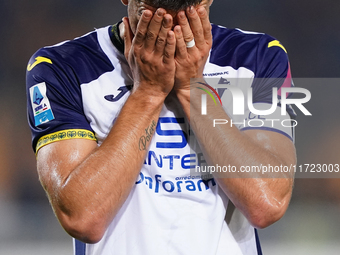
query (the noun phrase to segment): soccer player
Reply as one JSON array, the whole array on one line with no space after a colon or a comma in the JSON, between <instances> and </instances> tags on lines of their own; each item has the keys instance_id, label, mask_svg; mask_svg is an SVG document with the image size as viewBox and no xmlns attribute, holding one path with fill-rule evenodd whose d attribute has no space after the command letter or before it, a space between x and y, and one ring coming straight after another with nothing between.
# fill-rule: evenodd
<instances>
[{"instance_id":1,"label":"soccer player","mask_svg":"<svg viewBox=\"0 0 340 255\"><path fill-rule=\"evenodd\" d=\"M247 106L244 110L243 121L237 126L223 125L213 126L213 120L220 119L232 122L230 90L219 91L223 105L213 103L213 98L218 100L205 77L216 77L224 83L231 82L243 91L253 88L253 103L259 106L271 104L273 87L279 96L283 87L291 86L289 64L285 49L277 40L265 34L250 33L209 24L209 10L212 0L121 0L128 7L128 16L115 25L98 29L82 37L38 50L29 61L27 72L27 88L29 121L40 180L48 195L52 207L63 228L74 238L75 254L99 255L114 254L247 254L261 254L256 228L264 228L280 219L287 209L292 191L293 177L291 173L277 173L273 179L255 172L248 178L235 178L228 174L209 177L199 172L192 174L196 167L206 165L233 166L240 170L242 166L276 166L296 164L292 129L266 121L266 115L252 115ZM207 98L207 114L201 114L201 97L207 93L214 95ZM264 125L245 125L250 118L263 121ZM233 82L235 78L245 78L245 82ZM293 116L291 109L287 107L287 112Z\"/></svg>"}]
</instances>

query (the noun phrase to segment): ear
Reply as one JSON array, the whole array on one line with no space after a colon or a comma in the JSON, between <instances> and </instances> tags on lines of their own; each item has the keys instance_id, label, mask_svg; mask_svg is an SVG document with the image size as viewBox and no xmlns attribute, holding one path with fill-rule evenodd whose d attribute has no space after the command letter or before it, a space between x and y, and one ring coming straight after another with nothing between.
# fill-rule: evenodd
<instances>
[{"instance_id":1,"label":"ear","mask_svg":"<svg viewBox=\"0 0 340 255\"><path fill-rule=\"evenodd\" d=\"M122 3L127 6L128 4L128 0L121 0Z\"/></svg>"}]
</instances>

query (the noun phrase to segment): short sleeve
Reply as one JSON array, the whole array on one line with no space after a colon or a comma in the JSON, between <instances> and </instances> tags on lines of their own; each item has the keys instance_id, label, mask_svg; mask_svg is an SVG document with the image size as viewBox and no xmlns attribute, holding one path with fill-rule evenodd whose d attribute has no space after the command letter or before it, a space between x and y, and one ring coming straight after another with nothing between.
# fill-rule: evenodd
<instances>
[{"instance_id":1,"label":"short sleeve","mask_svg":"<svg viewBox=\"0 0 340 255\"><path fill-rule=\"evenodd\" d=\"M279 41L272 37L264 34L259 41L258 45L257 56L257 67L255 71L255 79L252 86L253 90L253 103L272 103L272 92L273 88L277 88L278 93L279 105L280 107L281 91L282 87L294 87L291 72L287 51L283 45ZM293 120L296 116L296 114L292 108L288 104L286 110ZM292 95L288 95L289 98Z\"/></svg>"},{"instance_id":2,"label":"short sleeve","mask_svg":"<svg viewBox=\"0 0 340 255\"><path fill-rule=\"evenodd\" d=\"M252 103L254 108L260 111L264 111L270 108L273 103L273 96L277 96L277 106L275 111L270 114L254 114L249 108L245 116L247 125L240 130L257 129L269 130L280 133L294 141L294 128L296 125L296 113L290 105L287 105L285 111L286 115L281 115L281 89L284 87L294 87L291 74L289 61L286 49L279 41L274 38L264 34L260 39L258 45L256 61L257 61L255 73L255 78L252 85ZM277 88L277 94L273 93L273 88ZM288 95L289 98L292 95Z\"/></svg>"},{"instance_id":3,"label":"short sleeve","mask_svg":"<svg viewBox=\"0 0 340 255\"><path fill-rule=\"evenodd\" d=\"M35 152L41 147L47 144L55 141L76 138L81 138L95 140L93 131L84 114L82 103L81 90L76 77L72 71L71 67L65 63L61 55L53 51L53 48L43 48L34 54L30 60L27 67L26 80L27 106L28 120L32 135L32 145Z\"/></svg>"}]
</instances>

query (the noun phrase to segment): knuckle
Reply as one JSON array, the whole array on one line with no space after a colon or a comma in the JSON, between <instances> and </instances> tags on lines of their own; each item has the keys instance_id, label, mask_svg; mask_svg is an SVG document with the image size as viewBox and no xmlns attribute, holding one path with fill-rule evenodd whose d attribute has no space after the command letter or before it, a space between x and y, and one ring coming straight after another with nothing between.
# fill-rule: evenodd
<instances>
[{"instance_id":1,"label":"knuckle","mask_svg":"<svg viewBox=\"0 0 340 255\"><path fill-rule=\"evenodd\" d=\"M136 35L135 35L137 40L142 40L144 37L145 33L143 31L139 30L137 30Z\"/></svg>"},{"instance_id":2,"label":"knuckle","mask_svg":"<svg viewBox=\"0 0 340 255\"><path fill-rule=\"evenodd\" d=\"M204 31L203 32L203 28L197 28L194 30L194 34L199 36L203 35Z\"/></svg>"},{"instance_id":3,"label":"knuckle","mask_svg":"<svg viewBox=\"0 0 340 255\"><path fill-rule=\"evenodd\" d=\"M160 45L164 45L166 41L165 38L159 37L158 37L156 41L157 44Z\"/></svg>"},{"instance_id":4,"label":"knuckle","mask_svg":"<svg viewBox=\"0 0 340 255\"><path fill-rule=\"evenodd\" d=\"M166 45L166 47L175 47L176 46L176 42L175 41L167 40Z\"/></svg>"},{"instance_id":5,"label":"knuckle","mask_svg":"<svg viewBox=\"0 0 340 255\"><path fill-rule=\"evenodd\" d=\"M146 35L147 40L155 40L156 38L156 34L154 32L150 31L148 31Z\"/></svg>"},{"instance_id":6,"label":"knuckle","mask_svg":"<svg viewBox=\"0 0 340 255\"><path fill-rule=\"evenodd\" d=\"M183 35L181 34L176 34L176 39L177 41L181 41L183 39Z\"/></svg>"},{"instance_id":7,"label":"knuckle","mask_svg":"<svg viewBox=\"0 0 340 255\"><path fill-rule=\"evenodd\" d=\"M171 58L172 57L172 53L171 53L168 51L164 51L164 57L167 58Z\"/></svg>"},{"instance_id":8,"label":"knuckle","mask_svg":"<svg viewBox=\"0 0 340 255\"><path fill-rule=\"evenodd\" d=\"M183 47L179 49L179 53L183 56L187 53L186 47Z\"/></svg>"},{"instance_id":9,"label":"knuckle","mask_svg":"<svg viewBox=\"0 0 340 255\"><path fill-rule=\"evenodd\" d=\"M200 19L200 18L197 14L196 12L192 17L191 15L191 20L194 21L199 21Z\"/></svg>"},{"instance_id":10,"label":"knuckle","mask_svg":"<svg viewBox=\"0 0 340 255\"><path fill-rule=\"evenodd\" d=\"M147 64L149 61L148 57L146 55L142 55L140 56L140 60L143 64Z\"/></svg>"},{"instance_id":11,"label":"knuckle","mask_svg":"<svg viewBox=\"0 0 340 255\"><path fill-rule=\"evenodd\" d=\"M164 58L163 61L164 62L166 58L167 59L171 58L170 57L170 56L169 52L165 51L164 54L165 59Z\"/></svg>"},{"instance_id":12,"label":"knuckle","mask_svg":"<svg viewBox=\"0 0 340 255\"><path fill-rule=\"evenodd\" d=\"M207 27L206 25L203 30L206 35L210 35L211 33L212 27L210 23Z\"/></svg>"},{"instance_id":13,"label":"knuckle","mask_svg":"<svg viewBox=\"0 0 340 255\"><path fill-rule=\"evenodd\" d=\"M157 14L154 20L153 18L153 22L157 24L158 25L159 25L163 22L163 18L159 17L157 17Z\"/></svg>"},{"instance_id":14,"label":"knuckle","mask_svg":"<svg viewBox=\"0 0 340 255\"><path fill-rule=\"evenodd\" d=\"M185 41L185 42L189 42L194 38L193 35L194 34L188 34L183 36Z\"/></svg>"},{"instance_id":15,"label":"knuckle","mask_svg":"<svg viewBox=\"0 0 340 255\"><path fill-rule=\"evenodd\" d=\"M179 25L183 26L187 25L187 21L186 17L179 17L178 21Z\"/></svg>"}]
</instances>

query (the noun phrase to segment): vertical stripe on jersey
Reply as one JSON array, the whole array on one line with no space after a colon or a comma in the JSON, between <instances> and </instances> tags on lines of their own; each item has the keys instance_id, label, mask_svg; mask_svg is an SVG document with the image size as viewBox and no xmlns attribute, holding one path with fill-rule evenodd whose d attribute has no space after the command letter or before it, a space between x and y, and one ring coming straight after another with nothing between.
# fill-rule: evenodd
<instances>
[{"instance_id":1,"label":"vertical stripe on jersey","mask_svg":"<svg viewBox=\"0 0 340 255\"><path fill-rule=\"evenodd\" d=\"M86 249L86 244L80 241L75 239L75 255L85 255Z\"/></svg>"},{"instance_id":2,"label":"vertical stripe on jersey","mask_svg":"<svg viewBox=\"0 0 340 255\"><path fill-rule=\"evenodd\" d=\"M258 229L254 229L255 233L256 246L257 250L257 254L259 255L263 255L262 252L262 251L258 235L257 230Z\"/></svg>"}]
</instances>

